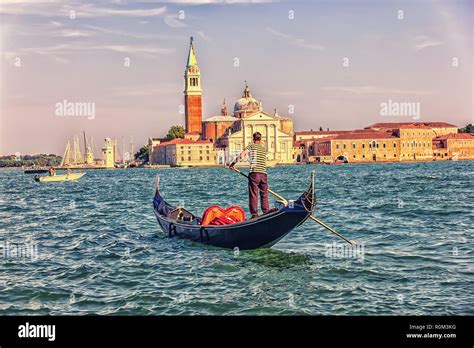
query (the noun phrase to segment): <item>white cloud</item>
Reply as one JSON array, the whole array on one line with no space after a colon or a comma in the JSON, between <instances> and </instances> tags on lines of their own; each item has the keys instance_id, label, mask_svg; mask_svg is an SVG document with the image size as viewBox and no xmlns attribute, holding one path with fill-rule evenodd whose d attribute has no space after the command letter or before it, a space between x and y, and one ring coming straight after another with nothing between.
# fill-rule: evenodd
<instances>
[{"instance_id":1,"label":"white cloud","mask_svg":"<svg viewBox=\"0 0 474 348\"><path fill-rule=\"evenodd\" d=\"M6 59L10 60L14 57L18 57L29 54L37 54L49 56L58 61L62 60L66 62L64 55L75 54L79 52L88 53L95 51L105 51L121 53L126 53L131 55L138 54L154 55L171 54L175 52L175 48L164 48L153 45L90 45L75 43L69 43L67 44L59 44L51 46L22 48L15 51L7 51L2 53Z\"/></svg>"},{"instance_id":2,"label":"white cloud","mask_svg":"<svg viewBox=\"0 0 474 348\"><path fill-rule=\"evenodd\" d=\"M52 17L57 17L69 15L70 11L74 11L77 18L83 17L83 18L107 16L149 17L163 15L167 10L166 6L147 9L135 9L119 7L99 7L93 4L82 4L73 2L41 1L24 1L2 0L3 2L0 8L0 14L23 15L30 15Z\"/></svg>"},{"instance_id":3,"label":"white cloud","mask_svg":"<svg viewBox=\"0 0 474 348\"><path fill-rule=\"evenodd\" d=\"M66 38L83 37L90 37L95 35L95 33L90 31L76 30L62 30L55 35Z\"/></svg>"},{"instance_id":4,"label":"white cloud","mask_svg":"<svg viewBox=\"0 0 474 348\"><path fill-rule=\"evenodd\" d=\"M325 50L325 47L321 45L317 44L308 43L305 39L293 37L293 36L288 34L282 33L272 28L268 27L267 26L266 31L279 38L282 39L288 43L295 46L307 49L321 51Z\"/></svg>"},{"instance_id":5,"label":"white cloud","mask_svg":"<svg viewBox=\"0 0 474 348\"><path fill-rule=\"evenodd\" d=\"M435 47L443 44L445 43L439 40L433 39L425 35L418 35L413 38L414 44L413 42L413 47L416 51L420 51L426 48L431 47Z\"/></svg>"},{"instance_id":6,"label":"white cloud","mask_svg":"<svg viewBox=\"0 0 474 348\"><path fill-rule=\"evenodd\" d=\"M166 15L164 19L165 24L166 24L172 28L178 28L187 27L187 25L183 22L184 21L176 18L179 16L175 15Z\"/></svg>"}]
</instances>

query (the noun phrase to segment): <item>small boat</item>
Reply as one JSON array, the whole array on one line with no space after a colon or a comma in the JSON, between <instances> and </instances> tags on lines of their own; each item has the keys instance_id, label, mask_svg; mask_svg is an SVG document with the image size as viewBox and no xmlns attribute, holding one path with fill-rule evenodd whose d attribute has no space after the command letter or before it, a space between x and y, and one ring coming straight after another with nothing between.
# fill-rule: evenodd
<instances>
[{"instance_id":1,"label":"small boat","mask_svg":"<svg viewBox=\"0 0 474 348\"><path fill-rule=\"evenodd\" d=\"M48 172L48 169L32 168L30 169L26 169L24 170L24 174L43 174Z\"/></svg>"},{"instance_id":2,"label":"small boat","mask_svg":"<svg viewBox=\"0 0 474 348\"><path fill-rule=\"evenodd\" d=\"M40 175L35 176L35 181L42 182L49 182L68 181L72 181L77 180L86 174L84 173L71 173L69 174L64 174L49 176L38 176Z\"/></svg>"},{"instance_id":3,"label":"small boat","mask_svg":"<svg viewBox=\"0 0 474 348\"><path fill-rule=\"evenodd\" d=\"M314 191L314 174L312 174L310 186L297 200L288 202L276 201L277 210L263 215L257 218L227 225L212 225L204 226L200 225L200 218L182 208L176 207L166 202L159 193L157 177L156 191L153 203L155 215L162 230L170 237L175 237L192 240L192 241L223 248L238 248L244 250L248 249L267 248L271 247L305 221L315 210L316 202Z\"/></svg>"}]
</instances>

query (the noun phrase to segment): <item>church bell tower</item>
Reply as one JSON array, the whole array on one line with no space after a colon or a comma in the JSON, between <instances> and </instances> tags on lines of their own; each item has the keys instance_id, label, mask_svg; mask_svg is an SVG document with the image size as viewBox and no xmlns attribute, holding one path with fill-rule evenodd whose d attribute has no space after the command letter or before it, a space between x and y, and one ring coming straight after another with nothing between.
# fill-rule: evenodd
<instances>
[{"instance_id":1,"label":"church bell tower","mask_svg":"<svg viewBox=\"0 0 474 348\"><path fill-rule=\"evenodd\" d=\"M185 81L184 99L185 105L185 125L186 133L197 132L202 134L202 94L200 70L197 61L193 45L193 38L191 37L186 69L184 77Z\"/></svg>"}]
</instances>

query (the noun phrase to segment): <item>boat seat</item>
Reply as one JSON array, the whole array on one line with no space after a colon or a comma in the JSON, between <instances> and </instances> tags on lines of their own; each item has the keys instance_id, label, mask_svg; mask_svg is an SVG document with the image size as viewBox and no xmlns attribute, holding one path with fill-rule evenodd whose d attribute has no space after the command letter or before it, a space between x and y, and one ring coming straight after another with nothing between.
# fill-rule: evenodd
<instances>
[{"instance_id":1,"label":"boat seat","mask_svg":"<svg viewBox=\"0 0 474 348\"><path fill-rule=\"evenodd\" d=\"M183 208L176 208L168 213L168 218L179 221L190 222L196 219L196 217L191 213L185 209Z\"/></svg>"}]
</instances>

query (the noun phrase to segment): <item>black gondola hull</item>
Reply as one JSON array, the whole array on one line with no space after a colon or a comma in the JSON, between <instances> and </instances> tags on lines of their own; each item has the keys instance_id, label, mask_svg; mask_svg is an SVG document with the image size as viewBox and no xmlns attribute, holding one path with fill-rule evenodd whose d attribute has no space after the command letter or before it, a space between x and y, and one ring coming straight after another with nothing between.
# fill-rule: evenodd
<instances>
[{"instance_id":1,"label":"black gondola hull","mask_svg":"<svg viewBox=\"0 0 474 348\"><path fill-rule=\"evenodd\" d=\"M287 205L282 204L278 210L261 216L257 218L229 225L209 226L203 226L196 224L174 220L167 217L164 211L176 208L165 202L157 190L153 203L154 207L154 212L162 230L170 237L175 237L187 239L196 242L223 248L238 248L242 250L262 248L268 248L272 246L282 239L296 227L303 223L314 210L316 201L314 194L314 188L312 183L310 188L295 201Z\"/></svg>"}]
</instances>

